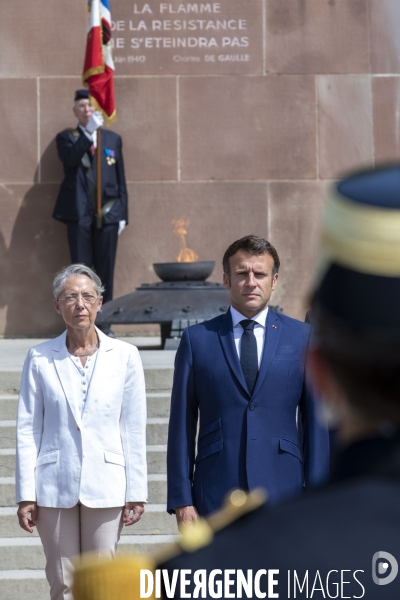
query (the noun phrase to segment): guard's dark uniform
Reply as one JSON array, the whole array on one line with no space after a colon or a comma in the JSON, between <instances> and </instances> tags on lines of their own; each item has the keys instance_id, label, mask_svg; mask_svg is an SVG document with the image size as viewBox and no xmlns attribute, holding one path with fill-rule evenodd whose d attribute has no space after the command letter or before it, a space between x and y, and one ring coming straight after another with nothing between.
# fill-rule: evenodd
<instances>
[{"instance_id":1,"label":"guard's dark uniform","mask_svg":"<svg viewBox=\"0 0 400 600\"><path fill-rule=\"evenodd\" d=\"M53 213L54 218L66 223L72 263L82 263L94 268L105 286L104 302L111 300L113 293L113 281L118 235L118 223L122 220L128 221L128 200L125 179L121 137L114 132L100 129L101 144L102 206L106 207L101 230L96 228L95 222L96 174L97 173L96 158L91 152L92 142L79 127L75 129L64 130L56 136L58 154L64 166L65 177L62 183Z\"/></svg>"},{"instance_id":2,"label":"guard's dark uniform","mask_svg":"<svg viewBox=\"0 0 400 600\"><path fill-rule=\"evenodd\" d=\"M279 569L278 586L274 587L274 592L279 592L279 598L309 598L316 579L315 588L324 588L325 597L335 597L336 583L343 586L343 594L337 597L359 597L397 600L400 596L400 576L388 585L377 586L372 579L372 561L375 553L382 550L390 553L400 562L400 435L387 438L377 438L355 443L340 455L330 483L319 489L278 507L269 510L268 504L244 515L214 535L213 541L193 552L184 552L158 565L159 569L167 568L171 578L173 569L205 569L209 572L214 569L242 569L246 575L248 569L257 570ZM267 575L260 578L260 590L268 594ZM308 581L301 594L293 571L302 586L308 570ZM324 598L322 591L315 591L312 598ZM178 583L175 597L180 598L180 587ZM236 596L236 586L230 589ZM288 576L290 583L290 596L288 592Z\"/></svg>"}]
</instances>

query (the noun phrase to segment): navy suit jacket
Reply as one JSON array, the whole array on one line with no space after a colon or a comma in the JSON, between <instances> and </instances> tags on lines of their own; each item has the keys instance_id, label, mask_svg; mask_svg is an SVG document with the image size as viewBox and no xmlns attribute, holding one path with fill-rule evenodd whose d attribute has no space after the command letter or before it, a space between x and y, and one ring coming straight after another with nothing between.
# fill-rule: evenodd
<instances>
[{"instance_id":1,"label":"navy suit jacket","mask_svg":"<svg viewBox=\"0 0 400 600\"><path fill-rule=\"evenodd\" d=\"M275 502L300 492L304 486L317 485L327 478L329 465L329 446L327 429L319 421L315 401L306 386L303 360L309 341L311 329L309 325L276 313L270 309L267 316L264 348L257 380L252 396L248 391L234 343L231 311L210 321L189 327L185 330L176 356L167 452L168 493L167 508L169 512L180 506L194 505L202 516L220 508L228 491L234 488L251 489L261 486L267 489L270 502ZM197 454L195 450L198 413L200 418ZM299 428L296 424L296 409L299 408Z\"/></svg>"},{"instance_id":2,"label":"navy suit jacket","mask_svg":"<svg viewBox=\"0 0 400 600\"><path fill-rule=\"evenodd\" d=\"M78 222L80 218L88 213L94 215L94 209L92 200L90 196L86 175L86 169L82 162L84 155L90 155L91 140L79 128L75 129L67 129L57 135L56 140L59 158L63 162L65 177L62 183L53 214L55 219L65 222ZM101 161L102 183L102 206L111 200L116 200L113 206L103 219L105 224L117 223L121 220L128 222L127 193L125 179L121 137L114 132L101 129ZM111 164L107 161L106 148L114 153L115 162ZM92 170L94 182L96 182L97 165L95 156L92 162Z\"/></svg>"}]
</instances>

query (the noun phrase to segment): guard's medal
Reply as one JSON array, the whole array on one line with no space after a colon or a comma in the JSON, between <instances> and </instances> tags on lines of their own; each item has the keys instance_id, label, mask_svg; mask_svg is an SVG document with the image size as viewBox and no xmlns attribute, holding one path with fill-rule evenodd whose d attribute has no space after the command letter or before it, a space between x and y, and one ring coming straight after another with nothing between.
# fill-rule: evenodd
<instances>
[{"instance_id":1,"label":"guard's medal","mask_svg":"<svg viewBox=\"0 0 400 600\"><path fill-rule=\"evenodd\" d=\"M110 166L116 163L115 154L114 150L105 148L107 149L104 150L106 157L107 164Z\"/></svg>"}]
</instances>

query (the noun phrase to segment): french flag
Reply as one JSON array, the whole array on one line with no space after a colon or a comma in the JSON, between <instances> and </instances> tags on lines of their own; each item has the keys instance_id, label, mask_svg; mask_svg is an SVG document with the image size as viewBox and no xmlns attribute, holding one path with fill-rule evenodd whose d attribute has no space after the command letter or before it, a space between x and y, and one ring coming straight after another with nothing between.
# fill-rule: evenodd
<instances>
[{"instance_id":1,"label":"french flag","mask_svg":"<svg viewBox=\"0 0 400 600\"><path fill-rule=\"evenodd\" d=\"M111 38L111 16L108 0L88 0L89 20L86 49L83 73L83 81L89 88L89 93L92 104L103 114L106 124L112 123L116 117L116 111L114 93L114 83L113 76L115 68L112 57Z\"/></svg>"}]
</instances>

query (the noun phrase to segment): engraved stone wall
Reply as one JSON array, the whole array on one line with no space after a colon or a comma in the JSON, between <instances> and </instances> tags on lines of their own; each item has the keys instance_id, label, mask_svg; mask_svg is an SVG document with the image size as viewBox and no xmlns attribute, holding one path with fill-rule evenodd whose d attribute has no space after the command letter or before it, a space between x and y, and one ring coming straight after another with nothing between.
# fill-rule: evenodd
<instances>
[{"instance_id":1,"label":"engraved stone wall","mask_svg":"<svg viewBox=\"0 0 400 600\"><path fill-rule=\"evenodd\" d=\"M187 215L191 221L186 243L204 260L216 259L217 266L212 279L222 280L220 262L224 249L236 238L252 232L268 237L276 246L282 260L279 286L272 299L290 316L304 318L304 300L316 247L321 201L329 183L347 169L400 158L399 100L400 96L400 3L396 0L224 0L209 2L111 0L117 111L117 120L113 128L123 136L125 165L129 191L130 223L119 240L114 295L129 293L139 284L156 280L151 262L176 259L180 243L172 231L171 220ZM74 90L80 87L87 21L86 0L72 0L67 4L14 0L3 9L0 42L0 121L2 144L0 167L0 335L53 335L63 329L58 316L53 312L50 285L54 272L69 261L65 226L50 218L63 172L55 150L55 134L75 124L72 108Z\"/></svg>"}]
</instances>

